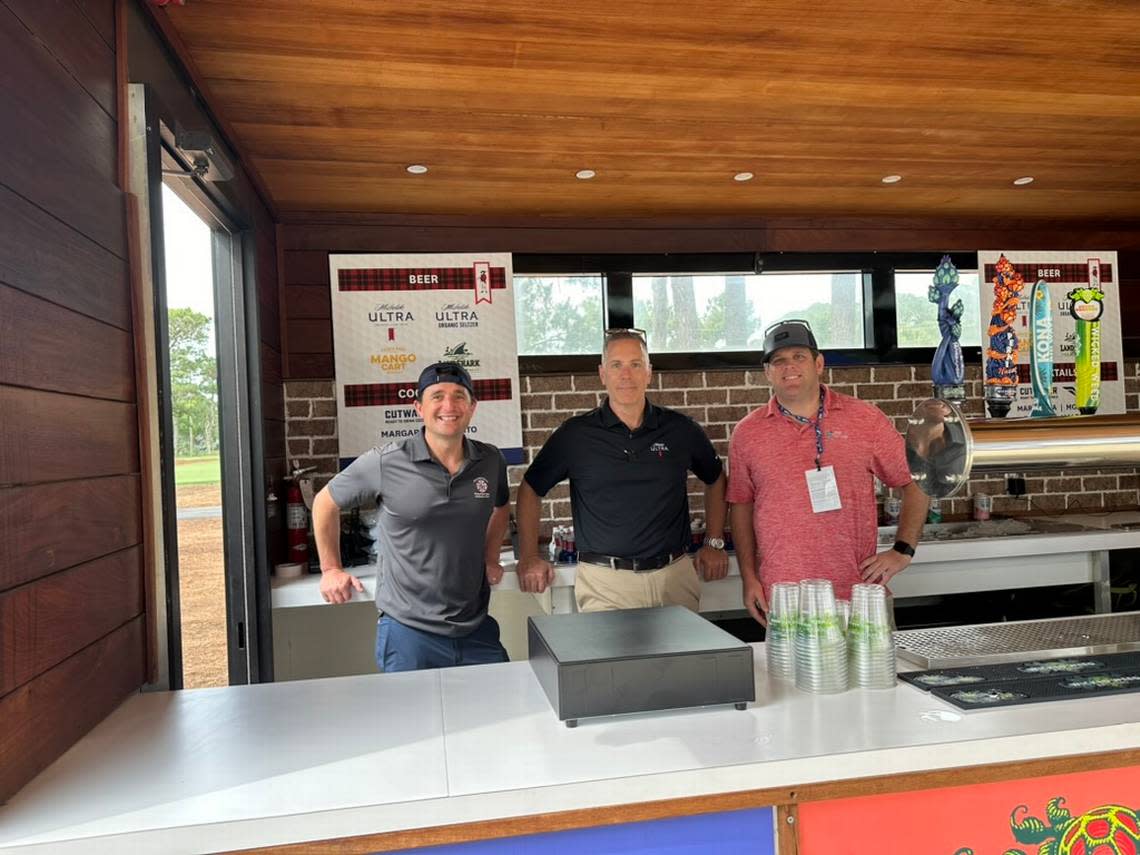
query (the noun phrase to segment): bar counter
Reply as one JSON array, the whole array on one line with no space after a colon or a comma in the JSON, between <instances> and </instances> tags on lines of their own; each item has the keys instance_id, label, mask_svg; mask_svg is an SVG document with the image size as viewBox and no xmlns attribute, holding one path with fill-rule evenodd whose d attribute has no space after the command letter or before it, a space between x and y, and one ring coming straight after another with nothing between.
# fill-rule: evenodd
<instances>
[{"instance_id":1,"label":"bar counter","mask_svg":"<svg viewBox=\"0 0 1140 855\"><path fill-rule=\"evenodd\" d=\"M1133 694L962 713L909 685L816 697L768 679L761 645L754 645L758 701L743 712L725 706L584 721L574 730L557 721L527 662L403 674L361 676L133 696L0 810L0 851L45 853L202 852L324 841L295 851L328 851L338 839L339 851L372 851L553 830L770 805L781 806L778 817L813 799L835 798L1111 768L1135 772L1140 765L1140 700Z\"/></svg>"}]
</instances>

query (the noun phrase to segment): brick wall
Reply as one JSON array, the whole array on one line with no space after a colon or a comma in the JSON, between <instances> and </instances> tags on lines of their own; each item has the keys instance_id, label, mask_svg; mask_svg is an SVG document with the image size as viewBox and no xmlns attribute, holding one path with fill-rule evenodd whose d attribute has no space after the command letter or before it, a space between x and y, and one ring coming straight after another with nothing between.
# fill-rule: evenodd
<instances>
[{"instance_id":1,"label":"brick wall","mask_svg":"<svg viewBox=\"0 0 1140 855\"><path fill-rule=\"evenodd\" d=\"M1011 515L1140 508L1140 475L1132 467L1092 472L1028 472L1024 497L1004 496L1005 484L1001 475L972 479L963 494L943 504L945 518L968 518L972 494L979 491L994 496L994 513ZM770 398L761 370L656 371L648 395L656 403L679 410L703 424L719 453L726 458L731 429L742 417ZM336 406L333 380L285 382L288 453L304 466L315 466L319 484L324 484L337 468ZM585 374L534 375L522 378L523 443L529 461L565 417L597 406L604 394L596 372ZM826 380L834 389L876 403L904 432L906 420L919 401L931 396L929 365L889 365L872 367L828 368ZM570 522L568 487L563 483L549 493L543 505L543 535L555 525ZM1127 411L1140 411L1140 362L1124 363ZM980 368L968 365L966 416L982 417ZM690 477L691 506L699 514L703 504L702 484ZM512 497L526 465L509 467Z\"/></svg>"}]
</instances>

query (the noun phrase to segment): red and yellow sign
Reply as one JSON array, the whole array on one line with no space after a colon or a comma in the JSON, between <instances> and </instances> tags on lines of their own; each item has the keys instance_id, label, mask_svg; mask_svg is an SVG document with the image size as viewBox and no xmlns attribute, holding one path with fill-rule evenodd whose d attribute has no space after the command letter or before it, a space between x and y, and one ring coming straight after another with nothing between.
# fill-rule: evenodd
<instances>
[{"instance_id":1,"label":"red and yellow sign","mask_svg":"<svg viewBox=\"0 0 1140 855\"><path fill-rule=\"evenodd\" d=\"M799 808L799 852L804 855L862 855L879 851L928 855L1138 855L1140 846L1140 766L1119 769L1061 775L1031 779L802 804Z\"/></svg>"}]
</instances>

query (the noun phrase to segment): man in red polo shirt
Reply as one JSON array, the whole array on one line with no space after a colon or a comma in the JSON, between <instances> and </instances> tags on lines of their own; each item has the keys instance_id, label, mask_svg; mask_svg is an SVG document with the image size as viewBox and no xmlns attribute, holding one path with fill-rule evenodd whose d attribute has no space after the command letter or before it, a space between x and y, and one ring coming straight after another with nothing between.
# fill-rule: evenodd
<instances>
[{"instance_id":1,"label":"man in red polo shirt","mask_svg":"<svg viewBox=\"0 0 1140 855\"><path fill-rule=\"evenodd\" d=\"M911 480L903 440L890 421L877 407L831 390L820 382L825 363L807 321L787 320L766 331L763 358L765 375L773 390L771 401L738 422L730 441L728 500L731 504L731 525L742 578L744 605L758 622L766 623L767 599L771 584L813 578L831 579L838 598L849 598L851 586L861 581L885 584L910 564L928 506L928 498ZM891 549L878 551L874 476L890 487L903 489L897 541Z\"/></svg>"}]
</instances>

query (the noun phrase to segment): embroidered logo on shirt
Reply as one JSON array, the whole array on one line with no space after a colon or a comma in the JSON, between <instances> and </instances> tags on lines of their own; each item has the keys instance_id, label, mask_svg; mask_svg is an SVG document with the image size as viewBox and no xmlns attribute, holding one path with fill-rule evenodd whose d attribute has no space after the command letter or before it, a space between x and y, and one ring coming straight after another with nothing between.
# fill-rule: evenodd
<instances>
[{"instance_id":1,"label":"embroidered logo on shirt","mask_svg":"<svg viewBox=\"0 0 1140 855\"><path fill-rule=\"evenodd\" d=\"M665 442L654 442L649 446L649 450L656 453L659 458L663 458L664 454L670 450Z\"/></svg>"},{"instance_id":2,"label":"embroidered logo on shirt","mask_svg":"<svg viewBox=\"0 0 1140 855\"><path fill-rule=\"evenodd\" d=\"M474 480L475 498L489 498L489 481L484 477L478 477Z\"/></svg>"}]
</instances>

